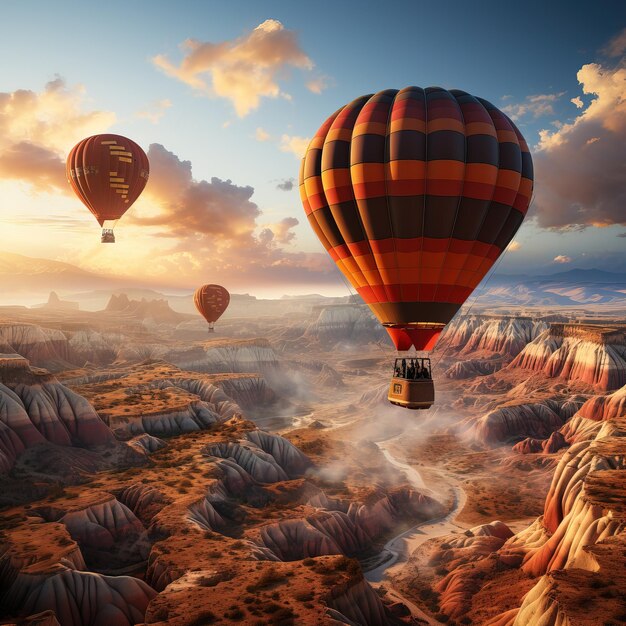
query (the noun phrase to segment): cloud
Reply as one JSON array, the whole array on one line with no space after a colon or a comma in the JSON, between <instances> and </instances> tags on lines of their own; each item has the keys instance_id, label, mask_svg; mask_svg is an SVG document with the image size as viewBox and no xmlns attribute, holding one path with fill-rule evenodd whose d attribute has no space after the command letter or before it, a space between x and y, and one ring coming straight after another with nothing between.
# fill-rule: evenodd
<instances>
[{"instance_id":1,"label":"cloud","mask_svg":"<svg viewBox=\"0 0 626 626\"><path fill-rule=\"evenodd\" d=\"M262 284L285 282L320 284L334 276L332 265L325 254L316 253L286 252L281 246L294 242L295 234L292 229L300 223L293 217L286 217L276 223L258 226L261 211L253 199L254 189L250 186L239 186L228 180L213 178L209 181L193 179L191 162L182 159L159 144L149 146L148 155L151 165L151 176L145 191L146 198L141 213L134 211L125 217L126 225L145 227L162 240L170 238L172 245L149 263L152 274L166 274L200 278L208 271L226 276L241 283L253 280Z\"/></svg>"},{"instance_id":2,"label":"cloud","mask_svg":"<svg viewBox=\"0 0 626 626\"><path fill-rule=\"evenodd\" d=\"M514 252L520 249L521 249L522 245L517 241L513 240L514 241L511 241L507 248L507 251L512 252Z\"/></svg>"},{"instance_id":3,"label":"cloud","mask_svg":"<svg viewBox=\"0 0 626 626\"><path fill-rule=\"evenodd\" d=\"M624 28L617 35L613 37L603 49L602 51L607 55L611 57L620 57L626 53L626 28Z\"/></svg>"},{"instance_id":4,"label":"cloud","mask_svg":"<svg viewBox=\"0 0 626 626\"><path fill-rule=\"evenodd\" d=\"M295 179L293 178L289 178L281 181L276 185L276 188L283 191L292 191L295 185Z\"/></svg>"},{"instance_id":5,"label":"cloud","mask_svg":"<svg viewBox=\"0 0 626 626\"><path fill-rule=\"evenodd\" d=\"M194 89L209 95L225 98L232 103L238 116L243 117L258 108L262 98L290 97L281 90L278 81L284 78L290 66L306 72L313 70L313 63L300 46L296 33L285 28L279 20L268 19L251 31L236 39L219 43L203 42L193 39L185 40L181 46L185 54L179 65L175 65L164 55L157 55L152 60L155 65L168 75L178 79Z\"/></svg>"},{"instance_id":6,"label":"cloud","mask_svg":"<svg viewBox=\"0 0 626 626\"><path fill-rule=\"evenodd\" d=\"M323 90L327 88L328 84L328 79L323 76L319 76L310 80L306 84L307 89L313 93L317 94L321 94Z\"/></svg>"},{"instance_id":7,"label":"cloud","mask_svg":"<svg viewBox=\"0 0 626 626\"><path fill-rule=\"evenodd\" d=\"M554 114L553 104L566 93L564 92L550 94L540 94L527 96L523 103L510 104L502 108L502 111L506 113L512 120L517 121L526 116L531 116L535 119L542 116Z\"/></svg>"},{"instance_id":8,"label":"cloud","mask_svg":"<svg viewBox=\"0 0 626 626\"><path fill-rule=\"evenodd\" d=\"M172 102L168 99L163 99L153 103L145 109L136 113L137 117L147 120L156 125L164 115L167 109L172 107Z\"/></svg>"},{"instance_id":9,"label":"cloud","mask_svg":"<svg viewBox=\"0 0 626 626\"><path fill-rule=\"evenodd\" d=\"M20 89L13 92L0 92L0 145L4 148L8 144L26 141L46 147L65 155L81 139L111 126L116 120L115 113L100 111L83 112L85 97L84 88L80 85L69 88L61 77L47 83L41 92Z\"/></svg>"},{"instance_id":10,"label":"cloud","mask_svg":"<svg viewBox=\"0 0 626 626\"><path fill-rule=\"evenodd\" d=\"M271 135L265 131L262 127L258 127L255 132L255 139L260 142L268 141L271 137Z\"/></svg>"},{"instance_id":11,"label":"cloud","mask_svg":"<svg viewBox=\"0 0 626 626\"><path fill-rule=\"evenodd\" d=\"M19 180L28 183L40 191L52 191L56 189L67 189L68 185L65 173L65 163L56 152L35 144L24 141L11 145L0 153L0 178Z\"/></svg>"},{"instance_id":12,"label":"cloud","mask_svg":"<svg viewBox=\"0 0 626 626\"><path fill-rule=\"evenodd\" d=\"M626 142L626 67L623 60L613 67L606 67L596 63L585 64L579 71L577 77L584 94L594 97L571 123L563 124L556 131L540 130L540 141L533 156L536 174L536 196L532 214L540 227L556 229L567 229L618 224L626 225L626 192L624 162L624 146Z\"/></svg>"},{"instance_id":13,"label":"cloud","mask_svg":"<svg viewBox=\"0 0 626 626\"><path fill-rule=\"evenodd\" d=\"M289 244L295 239L296 235L292 230L292 229L299 224L299 219L292 217L286 217L279 222L268 226L262 232L268 231L269 230L272 234L271 240L281 244Z\"/></svg>"},{"instance_id":14,"label":"cloud","mask_svg":"<svg viewBox=\"0 0 626 626\"><path fill-rule=\"evenodd\" d=\"M58 78L47 83L41 92L22 89L11 92L0 92L0 178L26 181L39 191L50 191L54 188L64 191L70 191L65 176L65 157L72 147L82 138L105 130L116 121L115 114L103 111L84 111L85 95L83 86L68 87L62 78Z\"/></svg>"},{"instance_id":15,"label":"cloud","mask_svg":"<svg viewBox=\"0 0 626 626\"><path fill-rule=\"evenodd\" d=\"M255 189L249 186L241 187L234 184L229 180L225 181L215 177L210 180L195 181L192 177L191 161L182 161L174 153L167 151L161 144L151 144L148 153L151 169L151 174L146 193L156 199L161 209L154 215L134 216L134 221L139 224L162 227L162 236L175 237L183 237L209 235L216 238L226 240L250 235L256 226L256 219L260 214L259 208L250 199Z\"/></svg>"},{"instance_id":16,"label":"cloud","mask_svg":"<svg viewBox=\"0 0 626 626\"><path fill-rule=\"evenodd\" d=\"M553 260L553 262L560 264L566 264L572 262L572 258L566 255L557 255Z\"/></svg>"},{"instance_id":17,"label":"cloud","mask_svg":"<svg viewBox=\"0 0 626 626\"><path fill-rule=\"evenodd\" d=\"M580 96L577 96L573 98L569 101L571 102L579 109L584 107L584 104Z\"/></svg>"},{"instance_id":18,"label":"cloud","mask_svg":"<svg viewBox=\"0 0 626 626\"><path fill-rule=\"evenodd\" d=\"M312 139L298 136L290 136L286 134L281 135L280 149L284 152L292 152L299 160L303 157L306 150L311 140Z\"/></svg>"}]
</instances>

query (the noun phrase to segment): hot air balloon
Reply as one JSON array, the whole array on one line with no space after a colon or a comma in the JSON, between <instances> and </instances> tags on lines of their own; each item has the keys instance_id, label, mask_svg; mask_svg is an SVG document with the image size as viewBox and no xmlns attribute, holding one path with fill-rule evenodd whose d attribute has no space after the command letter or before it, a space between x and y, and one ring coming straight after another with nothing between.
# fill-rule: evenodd
<instances>
[{"instance_id":1,"label":"hot air balloon","mask_svg":"<svg viewBox=\"0 0 626 626\"><path fill-rule=\"evenodd\" d=\"M140 195L146 185L149 175L149 162L146 154L134 141L119 135L109 134L101 134L84 139L74 146L67 159L66 170L68 181L75 193L96 218L102 229L101 243L115 243L113 227Z\"/></svg>"},{"instance_id":2,"label":"hot air balloon","mask_svg":"<svg viewBox=\"0 0 626 626\"><path fill-rule=\"evenodd\" d=\"M308 146L301 167L299 181L301 197L308 221L334 262L386 329L398 351L431 351L443 330L508 245L524 219L533 191L533 168L528 146L514 123L491 103L460 90L408 87L401 90L387 90L357 98L331 115L321 126ZM406 357L396 362L388 396L392 403L409 408L428 408L435 400L429 358L417 363Z\"/></svg>"},{"instance_id":3,"label":"hot air balloon","mask_svg":"<svg viewBox=\"0 0 626 626\"><path fill-rule=\"evenodd\" d=\"M221 316L228 307L230 300L230 294L225 288L219 285L211 284L200 286L194 293L194 304L201 315L205 318L208 323L208 333L214 333L214 324Z\"/></svg>"}]
</instances>

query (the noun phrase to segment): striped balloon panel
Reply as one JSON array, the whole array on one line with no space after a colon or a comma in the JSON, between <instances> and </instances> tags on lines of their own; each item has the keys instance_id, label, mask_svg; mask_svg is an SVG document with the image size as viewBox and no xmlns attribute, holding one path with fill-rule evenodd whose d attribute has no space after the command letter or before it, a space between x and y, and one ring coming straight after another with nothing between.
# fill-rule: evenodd
<instances>
[{"instance_id":1,"label":"striped balloon panel","mask_svg":"<svg viewBox=\"0 0 626 626\"><path fill-rule=\"evenodd\" d=\"M305 155L300 174L301 198L312 227L340 269L383 324L400 325L419 323L445 324L452 318L512 239L527 211L532 193L532 161L525 140L510 119L490 103L459 90L410 87L400 90L388 90L358 98L335 113L319 128Z\"/></svg>"}]
</instances>

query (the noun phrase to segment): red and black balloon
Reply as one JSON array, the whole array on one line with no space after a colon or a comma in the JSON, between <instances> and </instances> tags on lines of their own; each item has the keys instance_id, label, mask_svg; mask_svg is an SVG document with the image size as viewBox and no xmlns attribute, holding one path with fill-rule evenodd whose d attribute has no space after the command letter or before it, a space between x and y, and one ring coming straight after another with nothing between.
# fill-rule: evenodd
<instances>
[{"instance_id":1,"label":"red and black balloon","mask_svg":"<svg viewBox=\"0 0 626 626\"><path fill-rule=\"evenodd\" d=\"M299 180L302 203L311 226L335 263L386 328L398 350L431 350L444 326L449 322L508 245L523 221L532 198L533 166L528 146L514 123L490 102L458 90L409 87L401 90L387 90L357 98L331 115L315 134L303 158Z\"/></svg>"}]
</instances>

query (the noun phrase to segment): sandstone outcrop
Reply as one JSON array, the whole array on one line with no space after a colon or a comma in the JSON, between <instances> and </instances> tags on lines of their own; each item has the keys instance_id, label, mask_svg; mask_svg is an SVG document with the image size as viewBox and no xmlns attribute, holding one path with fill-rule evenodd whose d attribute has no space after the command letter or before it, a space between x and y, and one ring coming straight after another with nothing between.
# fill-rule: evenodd
<instances>
[{"instance_id":1,"label":"sandstone outcrop","mask_svg":"<svg viewBox=\"0 0 626 626\"><path fill-rule=\"evenodd\" d=\"M0 323L0 346L9 346L12 351L28 359L34 366L43 367L54 372L69 368L73 365L82 366L87 362L103 365L109 364L115 359L118 347L124 341L124 337L118 333L100 333L89 329L66 332L55 329L45 328L34 324L16 323Z\"/></svg>"},{"instance_id":2,"label":"sandstone outcrop","mask_svg":"<svg viewBox=\"0 0 626 626\"><path fill-rule=\"evenodd\" d=\"M599 327L563 324L553 324L549 329L544 331L525 347L508 367L515 368L523 368L542 372L550 377L560 377L570 380L577 380L602 390L613 390L626 385L626 341L623 330Z\"/></svg>"},{"instance_id":3,"label":"sandstone outcrop","mask_svg":"<svg viewBox=\"0 0 626 626\"><path fill-rule=\"evenodd\" d=\"M157 594L144 581L128 576L109 576L67 569L46 578L26 595L22 609L25 614L31 614L51 609L63 626L102 626L106 625L131 626L142 621L149 602Z\"/></svg>"},{"instance_id":4,"label":"sandstone outcrop","mask_svg":"<svg viewBox=\"0 0 626 626\"><path fill-rule=\"evenodd\" d=\"M163 440L146 433L145 433L134 438L127 443L132 446L141 451L145 452L146 454L150 454L161 449L167 445Z\"/></svg>"},{"instance_id":5,"label":"sandstone outcrop","mask_svg":"<svg viewBox=\"0 0 626 626\"><path fill-rule=\"evenodd\" d=\"M452 535L444 536L444 540L430 562L450 571L436 584L435 589L440 595L440 609L447 615L459 620L467 611L473 596L483 585L482 572L491 566L488 560L489 556L495 553L513 534L506 524L498 521L468 529L462 536Z\"/></svg>"},{"instance_id":6,"label":"sandstone outcrop","mask_svg":"<svg viewBox=\"0 0 626 626\"><path fill-rule=\"evenodd\" d=\"M513 446L513 451L523 454L537 453L550 454L554 453L568 445L567 441L560 431L555 431L546 439L527 438Z\"/></svg>"},{"instance_id":7,"label":"sandstone outcrop","mask_svg":"<svg viewBox=\"0 0 626 626\"><path fill-rule=\"evenodd\" d=\"M143 523L144 527L148 527L152 519L169 501L157 487L140 483L134 483L123 489L117 493L117 500L130 509L139 520Z\"/></svg>"},{"instance_id":8,"label":"sandstone outcrop","mask_svg":"<svg viewBox=\"0 0 626 626\"><path fill-rule=\"evenodd\" d=\"M92 503L85 507L68 512L58 520L66 526L72 538L79 546L89 568L98 572L110 573L116 570L142 564L147 559L151 545L142 522L136 517L132 511L113 496L109 496L102 501Z\"/></svg>"},{"instance_id":9,"label":"sandstone outcrop","mask_svg":"<svg viewBox=\"0 0 626 626\"><path fill-rule=\"evenodd\" d=\"M0 323L0 344L10 345L11 351L23 356L36 366L44 367L53 371L67 367L70 360L69 342L64 333L59 330L48 329L32 324L6 323Z\"/></svg>"},{"instance_id":10,"label":"sandstone outcrop","mask_svg":"<svg viewBox=\"0 0 626 626\"><path fill-rule=\"evenodd\" d=\"M528 343L532 341L549 326L544 322L522 317L510 318L482 316L463 316L452 322L447 328L444 334L439 341L440 349L457 351L463 355L467 355L478 352L495 353L510 357L514 357L521 352Z\"/></svg>"},{"instance_id":11,"label":"sandstone outcrop","mask_svg":"<svg viewBox=\"0 0 626 626\"><path fill-rule=\"evenodd\" d=\"M113 434L86 399L72 391L45 373L35 372L29 368L22 369L20 379L28 382L11 383L4 377L7 384L0 383L0 469L7 471L12 467L18 455L28 448L46 442L64 446L95 446L115 443Z\"/></svg>"},{"instance_id":12,"label":"sandstone outcrop","mask_svg":"<svg viewBox=\"0 0 626 626\"><path fill-rule=\"evenodd\" d=\"M64 524L56 522L44 522L41 518L31 517L23 524L5 532L0 547L0 608L11 615L30 616L47 611L52 613L62 626L103 626L109 624L128 626L142 621L147 605L156 593L145 582L129 576L108 576L88 571L81 550L70 537ZM45 536L45 550L41 550L41 538Z\"/></svg>"},{"instance_id":13,"label":"sandstone outcrop","mask_svg":"<svg viewBox=\"0 0 626 626\"><path fill-rule=\"evenodd\" d=\"M276 402L278 398L274 391L267 384L264 377L251 375L247 376L243 375L238 376L231 376L218 382L218 386L224 391L228 398L233 400L241 407L245 409L251 409L260 406L267 406Z\"/></svg>"},{"instance_id":14,"label":"sandstone outcrop","mask_svg":"<svg viewBox=\"0 0 626 626\"><path fill-rule=\"evenodd\" d=\"M386 338L387 334L367 307L363 305L345 304L347 305L334 305L321 308L317 317L307 328L304 334L306 338L316 339L321 342L335 344L341 342L362 344L381 340Z\"/></svg>"},{"instance_id":15,"label":"sandstone outcrop","mask_svg":"<svg viewBox=\"0 0 626 626\"><path fill-rule=\"evenodd\" d=\"M619 417L626 416L626 384L612 394L595 396L589 399L580 409L578 413L583 418L596 421L604 421Z\"/></svg>"},{"instance_id":16,"label":"sandstone outcrop","mask_svg":"<svg viewBox=\"0 0 626 626\"><path fill-rule=\"evenodd\" d=\"M501 361L490 359L470 359L456 362L445 371L445 377L458 380L479 376L483 376L491 374L499 370L503 365Z\"/></svg>"},{"instance_id":17,"label":"sandstone outcrop","mask_svg":"<svg viewBox=\"0 0 626 626\"><path fill-rule=\"evenodd\" d=\"M361 555L372 548L371 539L364 532L347 514L336 511L320 511L304 519L288 520L279 522L262 527L260 535L261 544L279 560L284 561L301 560L305 558L336 554L343 554L349 556Z\"/></svg>"},{"instance_id":18,"label":"sandstone outcrop","mask_svg":"<svg viewBox=\"0 0 626 626\"><path fill-rule=\"evenodd\" d=\"M607 436L615 427L613 419L626 415L626 385L613 393L608 395L599 395L591 397L582 405L580 409L560 430L567 442L572 443L596 438L601 430Z\"/></svg>"},{"instance_id":19,"label":"sandstone outcrop","mask_svg":"<svg viewBox=\"0 0 626 626\"><path fill-rule=\"evenodd\" d=\"M474 440L489 444L503 443L529 437L536 439L547 439L555 431L562 427L565 422L572 417L581 405L583 400L568 399L563 401L553 400L546 400L534 403L512 404L501 406L478 418L472 417L466 418L462 423L462 429Z\"/></svg>"},{"instance_id":20,"label":"sandstone outcrop","mask_svg":"<svg viewBox=\"0 0 626 626\"><path fill-rule=\"evenodd\" d=\"M140 300L132 300L124 293L112 295L105 309L106 312L119 314L138 319L153 322L157 324L165 323L170 324L177 324L187 317L185 315L178 313L171 309L166 299L158 299L150 300L143 298Z\"/></svg>"}]
</instances>

